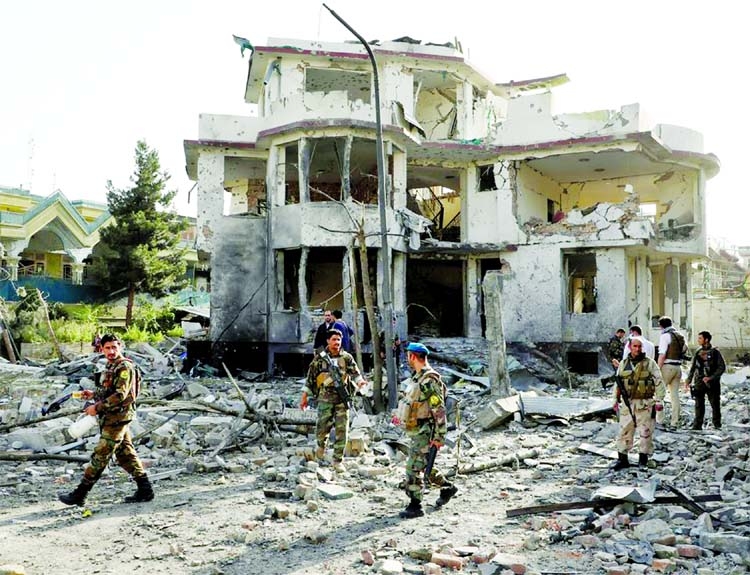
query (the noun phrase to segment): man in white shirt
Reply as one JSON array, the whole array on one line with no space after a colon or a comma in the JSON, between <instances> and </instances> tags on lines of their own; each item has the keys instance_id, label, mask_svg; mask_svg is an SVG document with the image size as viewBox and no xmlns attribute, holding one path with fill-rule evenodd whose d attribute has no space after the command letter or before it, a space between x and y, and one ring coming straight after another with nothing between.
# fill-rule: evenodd
<instances>
[{"instance_id":1,"label":"man in white shirt","mask_svg":"<svg viewBox=\"0 0 750 575\"><path fill-rule=\"evenodd\" d=\"M630 326L629 331L629 336L625 344L622 359L625 359L630 353L630 342L632 338L637 337L641 339L643 352L647 357L655 360L655 348L654 344L645 338L642 333L642 329L638 324ZM614 368L618 368L620 362L613 361Z\"/></svg>"},{"instance_id":2,"label":"man in white shirt","mask_svg":"<svg viewBox=\"0 0 750 575\"><path fill-rule=\"evenodd\" d=\"M662 329L658 344L659 354L657 362L661 370L662 378L670 396L671 406L671 426L676 428L679 424L680 408L680 400L679 393L681 377L681 366L682 349L678 349L677 339L673 334L675 330L670 317L664 316L659 319L659 324ZM661 411L656 414L656 423L664 424L665 412Z\"/></svg>"}]
</instances>

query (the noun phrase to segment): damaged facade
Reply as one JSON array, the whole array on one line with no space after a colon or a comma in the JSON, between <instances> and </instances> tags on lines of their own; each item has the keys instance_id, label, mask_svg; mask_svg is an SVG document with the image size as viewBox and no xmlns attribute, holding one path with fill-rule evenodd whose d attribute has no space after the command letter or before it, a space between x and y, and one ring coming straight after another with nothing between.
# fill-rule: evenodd
<instances>
[{"instance_id":1,"label":"damaged facade","mask_svg":"<svg viewBox=\"0 0 750 575\"><path fill-rule=\"evenodd\" d=\"M273 38L251 55L245 99L258 108L255 116L200 115L198 139L185 141L187 169L198 188L198 249L210 255L212 272L211 339L236 347L248 359L248 342L257 361L269 367L286 354L311 353L314 329L321 321L323 308L342 308L350 324L363 294L351 288L350 261L357 221L362 223L379 306L384 302L381 286L383 261L390 261L393 307L398 333L476 337L485 335L481 283L487 271L501 271L505 339L544 345L575 371L596 373L600 348L616 327L638 322L653 340L658 332L654 318L670 314L681 329L691 331L691 263L706 254L705 209L706 181L718 172L718 158L703 151L702 135L682 127L648 123L638 105L581 114L552 114L552 89L568 80L564 75L530 81L496 84L469 64L462 53L450 47L391 41L373 47L378 63L387 178L388 257L384 255L378 234L376 135L372 69L363 46Z\"/></svg>"}]
</instances>

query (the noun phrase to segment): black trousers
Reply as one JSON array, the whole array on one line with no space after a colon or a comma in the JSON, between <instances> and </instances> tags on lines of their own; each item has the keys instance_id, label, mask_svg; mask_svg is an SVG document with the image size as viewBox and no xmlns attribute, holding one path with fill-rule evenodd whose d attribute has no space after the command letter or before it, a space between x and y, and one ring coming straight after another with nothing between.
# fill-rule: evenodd
<instances>
[{"instance_id":1,"label":"black trousers","mask_svg":"<svg viewBox=\"0 0 750 575\"><path fill-rule=\"evenodd\" d=\"M715 428L721 428L720 395L720 381L713 381L708 385L702 382L695 386L694 396L695 402L695 420L693 426L695 428L702 428L705 416L705 399L708 397L712 412L712 421Z\"/></svg>"}]
</instances>

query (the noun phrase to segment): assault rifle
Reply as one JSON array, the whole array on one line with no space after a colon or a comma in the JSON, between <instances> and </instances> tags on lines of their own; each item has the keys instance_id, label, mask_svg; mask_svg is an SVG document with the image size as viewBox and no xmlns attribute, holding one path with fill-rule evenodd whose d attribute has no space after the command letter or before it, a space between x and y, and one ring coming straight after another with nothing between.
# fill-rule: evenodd
<instances>
[{"instance_id":1,"label":"assault rifle","mask_svg":"<svg viewBox=\"0 0 750 575\"><path fill-rule=\"evenodd\" d=\"M638 426L636 420L631 404L629 395L625 387L622 377L616 374L612 375L601 379L602 388L606 388L608 384L614 381L616 383L619 393L633 420L634 425Z\"/></svg>"},{"instance_id":2,"label":"assault rifle","mask_svg":"<svg viewBox=\"0 0 750 575\"><path fill-rule=\"evenodd\" d=\"M432 472L435 462L438 451L438 447L434 444L431 444L429 448L426 460L426 464L423 475L423 479L425 486L429 485L429 478Z\"/></svg>"},{"instance_id":3,"label":"assault rifle","mask_svg":"<svg viewBox=\"0 0 750 575\"><path fill-rule=\"evenodd\" d=\"M341 400L345 403L348 409L352 409L352 397L343 380L338 364L324 351L320 353L328 362L330 367L329 372L334 383L334 387Z\"/></svg>"},{"instance_id":4,"label":"assault rifle","mask_svg":"<svg viewBox=\"0 0 750 575\"><path fill-rule=\"evenodd\" d=\"M59 397L54 400L48 405L43 406L41 410L42 416L59 411L64 403L73 397L80 398L81 389L79 385L79 389L70 392L63 395Z\"/></svg>"}]
</instances>

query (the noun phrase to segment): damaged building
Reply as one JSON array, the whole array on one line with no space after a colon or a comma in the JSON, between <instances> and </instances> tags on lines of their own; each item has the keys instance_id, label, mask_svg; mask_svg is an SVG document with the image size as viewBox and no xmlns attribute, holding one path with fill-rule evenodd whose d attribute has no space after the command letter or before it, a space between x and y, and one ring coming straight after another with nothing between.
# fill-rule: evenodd
<instances>
[{"instance_id":1,"label":"damaged building","mask_svg":"<svg viewBox=\"0 0 750 575\"><path fill-rule=\"evenodd\" d=\"M454 46L422 44L407 38L372 46L377 59L385 156L387 249L381 244L378 196L374 78L366 50L358 44L272 39L251 53L244 100L252 105L247 116L201 114L197 139L185 141L186 167L198 190L198 249L211 265L211 341L237 353L246 363L265 369L312 353L313 334L325 308L342 308L350 325L358 323L365 344L361 280L353 280L353 252L358 252L357 231L364 233L368 263L379 308L383 306L382 267L388 265L397 333L474 337L484 336L482 280L489 270L501 273L505 340L538 344L574 371L597 374L602 345L617 327L636 322L655 340L659 315L671 315L681 330L692 330L691 262L706 255L705 206L706 182L719 171L718 158L704 152L701 134L683 127L649 123L638 104L579 114L553 114L553 89L569 80L565 75L499 85L479 71Z\"/></svg>"}]
</instances>

